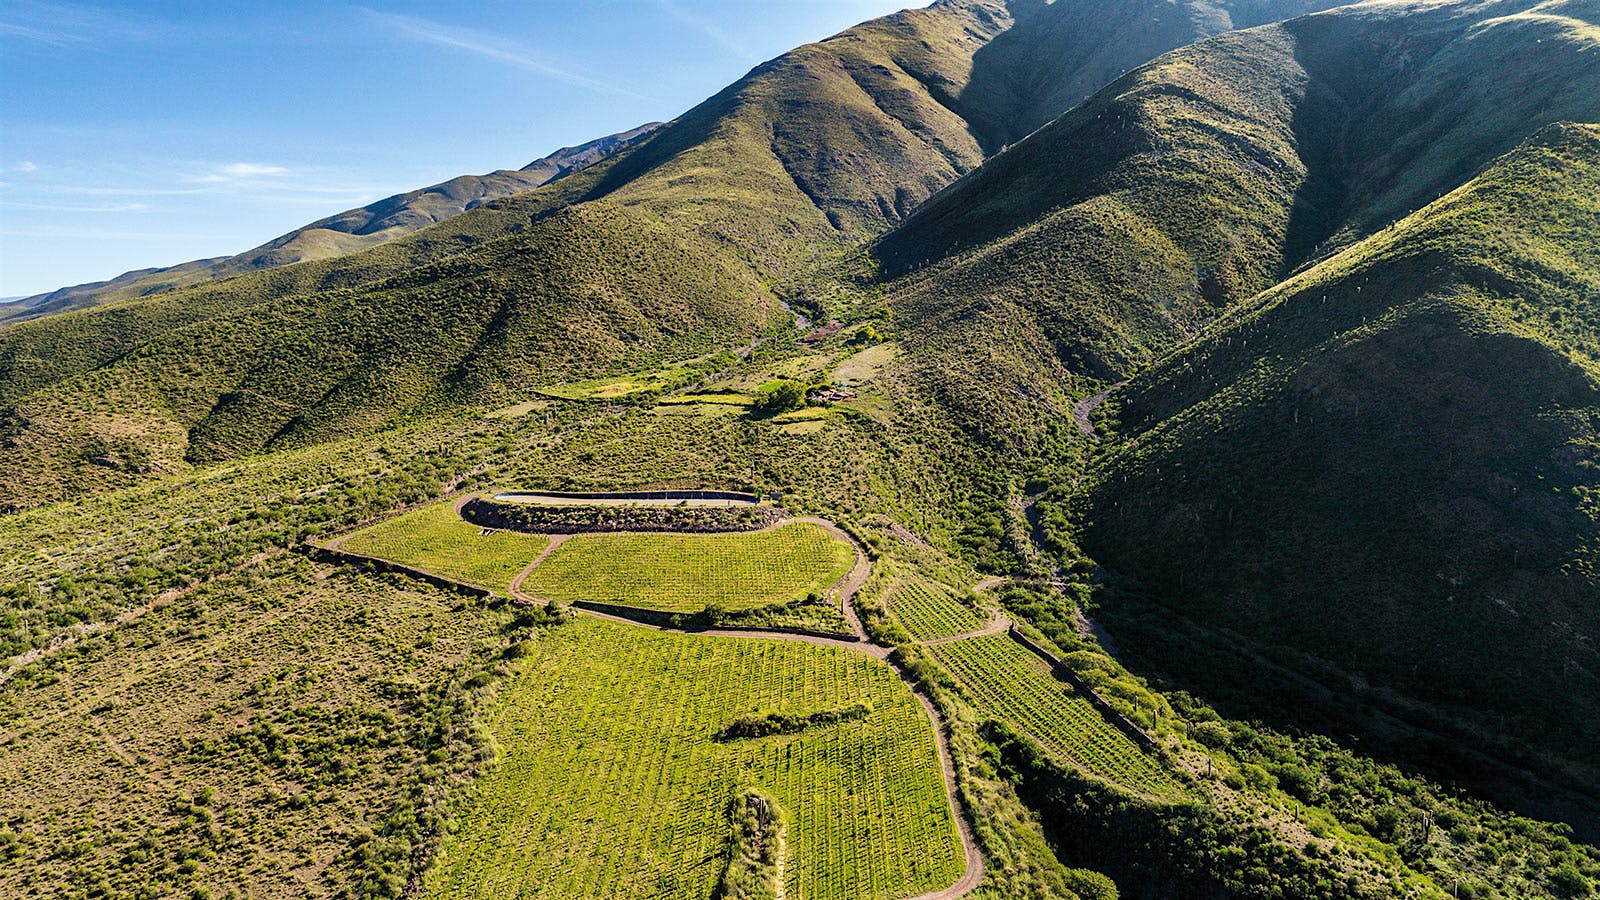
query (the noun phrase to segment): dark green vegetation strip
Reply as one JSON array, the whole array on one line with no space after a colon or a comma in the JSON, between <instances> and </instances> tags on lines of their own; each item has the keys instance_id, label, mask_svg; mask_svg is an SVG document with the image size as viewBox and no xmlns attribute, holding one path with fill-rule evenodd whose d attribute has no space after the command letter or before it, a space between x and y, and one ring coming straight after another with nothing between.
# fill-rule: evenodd
<instances>
[{"instance_id":1,"label":"dark green vegetation strip","mask_svg":"<svg viewBox=\"0 0 1600 900\"><path fill-rule=\"evenodd\" d=\"M540 534L571 534L608 531L705 533L751 531L771 525L785 516L785 510L772 506L721 508L714 507L542 506L473 498L461 511L467 521L484 527Z\"/></svg>"},{"instance_id":2,"label":"dark green vegetation strip","mask_svg":"<svg viewBox=\"0 0 1600 900\"><path fill-rule=\"evenodd\" d=\"M734 831L727 867L717 887L716 900L776 900L783 896L780 875L785 850L784 841L785 826L783 812L774 801L754 790L744 790L730 804L729 816Z\"/></svg>"},{"instance_id":3,"label":"dark green vegetation strip","mask_svg":"<svg viewBox=\"0 0 1600 900\"><path fill-rule=\"evenodd\" d=\"M867 702L857 702L842 708L803 714L772 712L742 716L729 723L717 735L717 739L723 741L742 740L782 734L796 734L809 728L830 725L840 722L865 718L871 714L872 708Z\"/></svg>"}]
</instances>

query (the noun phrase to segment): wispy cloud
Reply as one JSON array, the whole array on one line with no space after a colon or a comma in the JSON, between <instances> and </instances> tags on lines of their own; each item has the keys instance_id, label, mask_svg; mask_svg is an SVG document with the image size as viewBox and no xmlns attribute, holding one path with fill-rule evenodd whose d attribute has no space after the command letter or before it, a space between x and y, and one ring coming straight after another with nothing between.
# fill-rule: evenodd
<instances>
[{"instance_id":1,"label":"wispy cloud","mask_svg":"<svg viewBox=\"0 0 1600 900\"><path fill-rule=\"evenodd\" d=\"M290 170L284 166L247 162L236 162L216 165L203 174L192 177L191 181L206 184L223 184L265 178L272 178L288 175Z\"/></svg>"},{"instance_id":2,"label":"wispy cloud","mask_svg":"<svg viewBox=\"0 0 1600 900\"><path fill-rule=\"evenodd\" d=\"M149 207L142 203L116 203L93 205L85 205L15 202L2 202L0 206L21 210L51 212L97 214L136 212L148 211Z\"/></svg>"},{"instance_id":3,"label":"wispy cloud","mask_svg":"<svg viewBox=\"0 0 1600 900\"><path fill-rule=\"evenodd\" d=\"M680 23L698 32L742 59L752 62L760 62L761 58L718 26L703 17L684 9L673 0L657 0L657 5L671 17Z\"/></svg>"},{"instance_id":4,"label":"wispy cloud","mask_svg":"<svg viewBox=\"0 0 1600 900\"><path fill-rule=\"evenodd\" d=\"M116 11L35 0L8 0L0 17L0 39L15 39L58 47L91 44L108 39L146 38L159 31L150 21Z\"/></svg>"},{"instance_id":5,"label":"wispy cloud","mask_svg":"<svg viewBox=\"0 0 1600 900\"><path fill-rule=\"evenodd\" d=\"M343 180L348 173L337 171L305 172L282 165L252 162L223 163L194 161L186 171L148 172L155 184L148 186L128 186L60 183L29 186L35 206L24 207L17 202L8 205L42 211L133 212L148 209L142 201L153 198L191 196L224 196L236 200L299 204L360 204L394 192L391 186L375 185L365 179ZM68 198L105 198L102 204L71 205ZM167 187L175 179L189 187ZM51 202L50 197L62 198L63 202Z\"/></svg>"},{"instance_id":6,"label":"wispy cloud","mask_svg":"<svg viewBox=\"0 0 1600 900\"><path fill-rule=\"evenodd\" d=\"M204 193L202 188L184 188L178 189L139 187L59 186L53 186L40 189L51 193L82 196L131 196L144 197L190 195Z\"/></svg>"},{"instance_id":7,"label":"wispy cloud","mask_svg":"<svg viewBox=\"0 0 1600 900\"><path fill-rule=\"evenodd\" d=\"M0 21L0 38L16 38L59 47L86 41L87 37L66 29L37 27L26 25L13 21Z\"/></svg>"},{"instance_id":8,"label":"wispy cloud","mask_svg":"<svg viewBox=\"0 0 1600 900\"><path fill-rule=\"evenodd\" d=\"M410 38L467 52L599 93L645 99L650 99L627 88L582 74L560 64L535 48L497 35L473 29L447 25L423 18L360 8L364 12Z\"/></svg>"},{"instance_id":9,"label":"wispy cloud","mask_svg":"<svg viewBox=\"0 0 1600 900\"><path fill-rule=\"evenodd\" d=\"M10 167L11 171L27 174L36 172L38 168L37 164L28 160L23 160Z\"/></svg>"},{"instance_id":10,"label":"wispy cloud","mask_svg":"<svg viewBox=\"0 0 1600 900\"><path fill-rule=\"evenodd\" d=\"M219 170L222 175L237 178L263 176L272 176L288 174L288 169L282 166L252 163L241 162L223 165Z\"/></svg>"}]
</instances>

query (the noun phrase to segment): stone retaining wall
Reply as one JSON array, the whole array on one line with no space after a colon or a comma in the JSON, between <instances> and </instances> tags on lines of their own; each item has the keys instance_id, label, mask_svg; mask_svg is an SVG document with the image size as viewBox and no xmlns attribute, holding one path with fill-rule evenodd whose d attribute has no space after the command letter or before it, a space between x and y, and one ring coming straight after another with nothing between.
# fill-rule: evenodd
<instances>
[{"instance_id":1,"label":"stone retaining wall","mask_svg":"<svg viewBox=\"0 0 1600 900\"><path fill-rule=\"evenodd\" d=\"M775 506L723 507L538 506L494 502L475 497L461 508L462 519L481 527L541 534L569 534L622 531L712 533L745 532L762 529L787 516L787 511Z\"/></svg>"},{"instance_id":2,"label":"stone retaining wall","mask_svg":"<svg viewBox=\"0 0 1600 900\"><path fill-rule=\"evenodd\" d=\"M689 631L708 630L767 632L813 637L844 642L858 642L860 638L842 633L821 631L789 626L756 626L718 625L703 629L683 626L682 620L692 617L694 613L674 613L625 605L594 601L578 600L571 603L572 607L606 614L639 622L661 628L678 628Z\"/></svg>"},{"instance_id":3,"label":"stone retaining wall","mask_svg":"<svg viewBox=\"0 0 1600 900\"><path fill-rule=\"evenodd\" d=\"M1008 631L1013 640L1040 657L1051 666L1053 673L1068 683L1079 692L1109 721L1142 748L1149 752L1160 753L1162 748L1153 738L1100 695L1071 668L1043 647L1027 637L1013 624Z\"/></svg>"},{"instance_id":4,"label":"stone retaining wall","mask_svg":"<svg viewBox=\"0 0 1600 900\"><path fill-rule=\"evenodd\" d=\"M400 573L425 582L442 589L480 598L492 597L492 592L480 587L459 582L425 571L391 561L307 543L299 546L299 550L314 561L336 564L364 564L377 571Z\"/></svg>"},{"instance_id":5,"label":"stone retaining wall","mask_svg":"<svg viewBox=\"0 0 1600 900\"><path fill-rule=\"evenodd\" d=\"M506 496L526 495L531 496L546 496L563 499L580 500L663 501L690 500L711 500L741 502L755 505L761 500L757 495L739 492L708 490L683 490L600 492L574 492L535 490L501 492Z\"/></svg>"}]
</instances>

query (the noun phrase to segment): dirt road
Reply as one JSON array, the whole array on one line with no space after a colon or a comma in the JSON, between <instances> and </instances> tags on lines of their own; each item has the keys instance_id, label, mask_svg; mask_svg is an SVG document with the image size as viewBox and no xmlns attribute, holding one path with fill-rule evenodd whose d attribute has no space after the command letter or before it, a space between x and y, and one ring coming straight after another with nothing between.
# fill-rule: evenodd
<instances>
[{"instance_id":1,"label":"dirt road","mask_svg":"<svg viewBox=\"0 0 1600 900\"><path fill-rule=\"evenodd\" d=\"M1082 435L1094 440L1099 440L1092 423L1091 415L1094 410L1105 401L1111 392L1125 384L1125 381L1116 383L1093 395L1077 402L1073 410L1074 419Z\"/></svg>"}]
</instances>

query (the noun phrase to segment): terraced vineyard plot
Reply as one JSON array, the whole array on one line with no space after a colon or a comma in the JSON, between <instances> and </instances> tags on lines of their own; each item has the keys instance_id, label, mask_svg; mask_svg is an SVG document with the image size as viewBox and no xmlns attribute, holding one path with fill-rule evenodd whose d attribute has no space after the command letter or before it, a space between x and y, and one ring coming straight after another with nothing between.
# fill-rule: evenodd
<instances>
[{"instance_id":1,"label":"terraced vineyard plot","mask_svg":"<svg viewBox=\"0 0 1600 900\"><path fill-rule=\"evenodd\" d=\"M1055 756L1123 787L1157 797L1174 797L1183 791L1172 775L1103 717L1089 702L1049 672L1046 663L1005 635L991 635L936 645L931 648L936 656L959 680L980 710L1020 728Z\"/></svg>"},{"instance_id":2,"label":"terraced vineyard plot","mask_svg":"<svg viewBox=\"0 0 1600 900\"><path fill-rule=\"evenodd\" d=\"M985 623L974 611L942 589L919 582L910 582L896 589L889 599L889 610L916 639L927 640L964 634L980 629Z\"/></svg>"},{"instance_id":3,"label":"terraced vineyard plot","mask_svg":"<svg viewBox=\"0 0 1600 900\"><path fill-rule=\"evenodd\" d=\"M741 789L752 788L774 799L787 815L786 896L831 900L904 897L948 886L962 874L963 859L943 786L931 722L891 668L862 654L792 642L677 635L582 617L547 634L504 688L493 731L505 758L476 788L426 885L436 898L707 898L724 868L731 833L727 806ZM786 735L718 742L717 733L740 716L763 711L802 714L842 709L862 700L872 705L868 716Z\"/></svg>"},{"instance_id":4,"label":"terraced vineyard plot","mask_svg":"<svg viewBox=\"0 0 1600 900\"><path fill-rule=\"evenodd\" d=\"M349 534L337 542L338 549L404 564L452 579L506 594L512 579L549 544L547 537L500 530L484 536L481 527L463 521L454 509L454 501L447 500L420 508Z\"/></svg>"},{"instance_id":5,"label":"terraced vineyard plot","mask_svg":"<svg viewBox=\"0 0 1600 900\"><path fill-rule=\"evenodd\" d=\"M676 612L694 612L714 603L732 611L788 602L826 591L849 571L854 561L854 550L814 524L795 523L770 531L741 534L582 534L567 540L546 558L523 584L523 591L541 598L611 602Z\"/></svg>"}]
</instances>

